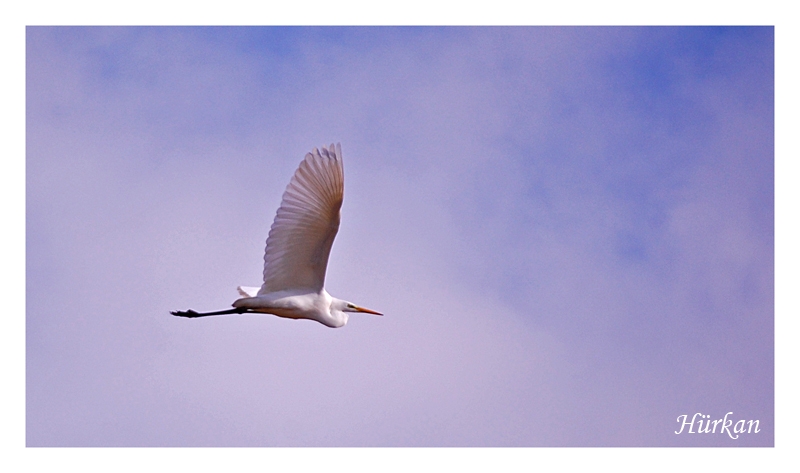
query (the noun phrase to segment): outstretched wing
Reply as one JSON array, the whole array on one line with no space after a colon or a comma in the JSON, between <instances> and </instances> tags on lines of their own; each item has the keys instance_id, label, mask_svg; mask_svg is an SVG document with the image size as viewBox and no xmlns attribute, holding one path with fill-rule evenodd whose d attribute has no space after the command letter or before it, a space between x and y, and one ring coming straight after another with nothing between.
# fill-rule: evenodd
<instances>
[{"instance_id":1,"label":"outstretched wing","mask_svg":"<svg viewBox=\"0 0 800 473\"><path fill-rule=\"evenodd\" d=\"M285 191L267 240L264 261L264 282L258 294L265 294L284 290L303 289L318 291L323 288L330 251L340 223L340 210L343 200L343 169L340 143L307 154L292 178Z\"/></svg>"}]
</instances>

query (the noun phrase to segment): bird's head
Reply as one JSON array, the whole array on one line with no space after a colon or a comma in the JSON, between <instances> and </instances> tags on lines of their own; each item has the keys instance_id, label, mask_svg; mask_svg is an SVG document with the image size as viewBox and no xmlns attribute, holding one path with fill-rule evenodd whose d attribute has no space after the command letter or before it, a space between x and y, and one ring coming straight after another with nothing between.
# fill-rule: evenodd
<instances>
[{"instance_id":1,"label":"bird's head","mask_svg":"<svg viewBox=\"0 0 800 473\"><path fill-rule=\"evenodd\" d=\"M335 299L332 304L332 309L337 310L344 312L362 312L380 316L384 315L382 313L358 306L350 302L342 300Z\"/></svg>"}]
</instances>

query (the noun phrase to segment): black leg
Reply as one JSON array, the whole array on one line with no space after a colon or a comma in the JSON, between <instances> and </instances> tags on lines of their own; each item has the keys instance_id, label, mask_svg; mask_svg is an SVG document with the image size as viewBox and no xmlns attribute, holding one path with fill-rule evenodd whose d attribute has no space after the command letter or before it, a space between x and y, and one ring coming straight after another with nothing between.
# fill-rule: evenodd
<instances>
[{"instance_id":1,"label":"black leg","mask_svg":"<svg viewBox=\"0 0 800 473\"><path fill-rule=\"evenodd\" d=\"M193 310L181 311L171 311L170 313L175 316L191 318L195 318L199 317L219 315L234 314L241 314L249 312L248 309L242 308L236 308L222 311L199 313Z\"/></svg>"}]
</instances>

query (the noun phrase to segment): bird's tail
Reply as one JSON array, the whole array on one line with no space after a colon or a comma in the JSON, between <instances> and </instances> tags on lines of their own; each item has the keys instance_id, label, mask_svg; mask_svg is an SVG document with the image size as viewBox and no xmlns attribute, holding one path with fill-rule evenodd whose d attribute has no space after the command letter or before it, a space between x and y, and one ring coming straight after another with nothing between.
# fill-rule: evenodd
<instances>
[{"instance_id":1,"label":"bird's tail","mask_svg":"<svg viewBox=\"0 0 800 473\"><path fill-rule=\"evenodd\" d=\"M260 287L254 287L240 286L236 288L238 289L237 290L242 297L256 297L260 289Z\"/></svg>"}]
</instances>

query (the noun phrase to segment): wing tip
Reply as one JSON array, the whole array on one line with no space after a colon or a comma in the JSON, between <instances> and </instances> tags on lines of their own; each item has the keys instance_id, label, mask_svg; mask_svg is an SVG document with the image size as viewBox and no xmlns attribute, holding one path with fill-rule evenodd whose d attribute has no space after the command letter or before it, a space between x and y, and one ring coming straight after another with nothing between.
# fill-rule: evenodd
<instances>
[{"instance_id":1,"label":"wing tip","mask_svg":"<svg viewBox=\"0 0 800 473\"><path fill-rule=\"evenodd\" d=\"M304 160L310 164L315 162L318 163L326 159L331 159L339 163L342 162L341 142L332 143L328 146L323 146L320 148L314 147L310 152L306 153Z\"/></svg>"}]
</instances>

